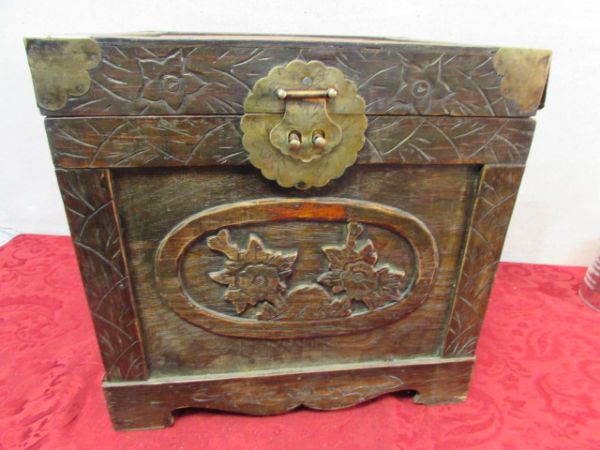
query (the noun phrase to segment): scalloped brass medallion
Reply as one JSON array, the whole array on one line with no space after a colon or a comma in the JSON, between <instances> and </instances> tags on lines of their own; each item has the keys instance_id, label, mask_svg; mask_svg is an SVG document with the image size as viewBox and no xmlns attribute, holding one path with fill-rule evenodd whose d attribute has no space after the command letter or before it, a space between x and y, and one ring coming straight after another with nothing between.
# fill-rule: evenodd
<instances>
[{"instance_id":1,"label":"scalloped brass medallion","mask_svg":"<svg viewBox=\"0 0 600 450\"><path fill-rule=\"evenodd\" d=\"M301 189L325 186L330 180L340 177L348 167L356 161L358 152L362 149L365 140L364 133L367 127L367 119L365 115L365 102L357 93L356 85L345 77L339 69L326 66L322 62L293 60L286 65L274 67L265 78L259 79L247 97L244 105L245 113L241 122L244 149L249 153L249 160L267 179L274 180L283 187L295 187Z\"/></svg>"}]
</instances>

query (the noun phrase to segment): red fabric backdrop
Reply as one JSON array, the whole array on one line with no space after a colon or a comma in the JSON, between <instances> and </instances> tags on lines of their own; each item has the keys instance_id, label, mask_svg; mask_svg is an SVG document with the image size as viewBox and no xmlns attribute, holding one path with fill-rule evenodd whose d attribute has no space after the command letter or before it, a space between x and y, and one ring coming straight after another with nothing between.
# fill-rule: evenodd
<instances>
[{"instance_id":1,"label":"red fabric backdrop","mask_svg":"<svg viewBox=\"0 0 600 450\"><path fill-rule=\"evenodd\" d=\"M260 418L202 411L179 416L173 427L158 431L116 432L112 430L100 387L102 369L70 240L66 237L24 235L0 248L0 449L166 449L170 448L233 449L471 449L508 449L533 448L566 449L600 449L600 315L582 305L575 294L585 268L504 263L500 267L477 353L477 361L468 401L461 404L431 407L414 405L410 399L387 396L360 406L335 412L296 411L283 416Z\"/></svg>"}]
</instances>

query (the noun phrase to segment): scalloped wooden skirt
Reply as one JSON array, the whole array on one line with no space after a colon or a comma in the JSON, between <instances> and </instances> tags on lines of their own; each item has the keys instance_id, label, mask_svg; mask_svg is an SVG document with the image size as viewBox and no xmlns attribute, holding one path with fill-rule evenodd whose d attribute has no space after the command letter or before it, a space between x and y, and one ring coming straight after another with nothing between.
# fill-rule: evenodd
<instances>
[{"instance_id":1,"label":"scalloped wooden skirt","mask_svg":"<svg viewBox=\"0 0 600 450\"><path fill-rule=\"evenodd\" d=\"M381 395L402 391L414 396L414 402L427 405L459 402L466 399L474 357L448 359L420 358L398 362L394 364L352 364L291 371L264 371L244 374L239 376L176 377L127 382L104 382L104 389L114 428L129 430L167 427L173 423L173 411L183 408L207 408L260 416L285 413L301 406L319 410L331 410L349 407L375 398Z\"/></svg>"}]
</instances>

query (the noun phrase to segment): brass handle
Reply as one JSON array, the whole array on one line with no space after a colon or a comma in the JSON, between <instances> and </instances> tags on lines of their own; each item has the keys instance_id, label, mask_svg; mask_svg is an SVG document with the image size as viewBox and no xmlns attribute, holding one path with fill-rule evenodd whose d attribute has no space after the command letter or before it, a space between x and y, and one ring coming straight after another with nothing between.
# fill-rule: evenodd
<instances>
[{"instance_id":1,"label":"brass handle","mask_svg":"<svg viewBox=\"0 0 600 450\"><path fill-rule=\"evenodd\" d=\"M279 99L300 99L323 98L335 98L339 92L336 89L332 88L316 90L287 90L282 88L276 89L276 94Z\"/></svg>"}]
</instances>

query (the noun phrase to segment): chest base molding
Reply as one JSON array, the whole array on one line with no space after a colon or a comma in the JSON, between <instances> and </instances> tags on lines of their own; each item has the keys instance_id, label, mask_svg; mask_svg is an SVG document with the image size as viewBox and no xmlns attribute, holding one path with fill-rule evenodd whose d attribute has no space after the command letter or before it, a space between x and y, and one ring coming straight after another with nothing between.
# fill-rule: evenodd
<instances>
[{"instance_id":1,"label":"chest base molding","mask_svg":"<svg viewBox=\"0 0 600 450\"><path fill-rule=\"evenodd\" d=\"M435 405L459 402L466 399L474 357L457 358L416 358L385 364L349 364L302 369L293 371L280 370L248 372L238 376L226 375L186 376L154 378L142 381L118 382L104 382L103 386L114 427L118 430L128 430L162 428L174 424L173 411L184 408L198 408L215 409L258 416L280 414L302 407L318 410L333 410L352 406L386 394L403 391L414 392L413 402L420 404Z\"/></svg>"}]
</instances>

